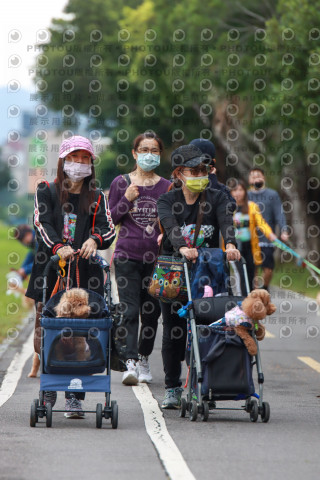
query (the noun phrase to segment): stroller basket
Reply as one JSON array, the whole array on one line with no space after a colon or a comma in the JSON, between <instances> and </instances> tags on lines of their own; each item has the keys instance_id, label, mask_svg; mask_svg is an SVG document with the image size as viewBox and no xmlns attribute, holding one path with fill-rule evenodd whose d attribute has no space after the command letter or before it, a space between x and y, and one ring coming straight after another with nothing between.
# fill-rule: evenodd
<instances>
[{"instance_id":1,"label":"stroller basket","mask_svg":"<svg viewBox=\"0 0 320 480\"><path fill-rule=\"evenodd\" d=\"M250 356L242 340L236 333L233 328L227 325L226 313L242 301L244 297L234 295L230 285L227 296L192 298L192 294L186 258L184 264L188 296L187 308L181 309L181 317L186 309L188 313L188 330L190 341L190 373L188 379L187 399L181 398L180 416L185 418L187 411L191 421L196 421L199 412L203 421L207 421L211 410L244 410L250 414L250 421L256 422L259 415L264 423L268 422L270 417L270 407L268 403L263 401L263 389L264 377L261 364L259 348L257 343L257 353L254 357ZM220 400L244 400L245 404L240 407L218 407L215 402ZM254 363L256 364L259 388L259 395L255 393L252 371ZM249 294L249 286L245 262L242 258L239 263L239 267L242 267L247 291ZM256 337L253 329L250 333L256 343ZM258 398L258 402L250 397ZM217 325L211 325L217 321Z\"/></svg>"},{"instance_id":2,"label":"stroller basket","mask_svg":"<svg viewBox=\"0 0 320 480\"><path fill-rule=\"evenodd\" d=\"M46 400L46 392L55 392L59 391L84 394L87 392L104 393L105 397L104 405L98 402L95 410L83 410L84 413L96 413L96 427L101 429L103 418L110 419L112 428L116 429L118 425L118 406L115 400L111 401L111 371L110 367L111 347L111 335L113 320L111 314L112 308L110 270L109 264L98 255L89 258L90 262L96 263L106 273L103 288L106 300L96 292L83 288L88 294L88 302L90 306L89 318L78 318L75 312L73 318L61 317L56 317L56 307L65 293L63 289L47 301L48 275L51 269L58 271L60 259L59 255L53 255L44 269L43 275L42 298L42 311L40 319L40 324L35 331L35 342L40 342L40 388L39 397L33 400L30 412L30 426L35 427L40 418L45 418L47 427L52 427L52 413L70 411L58 409L54 410L51 402ZM68 268L67 287L70 279L69 274L72 269ZM80 254L80 250L76 250L75 257ZM69 268L73 261L69 260ZM82 417L82 412L76 412Z\"/></svg>"},{"instance_id":3,"label":"stroller basket","mask_svg":"<svg viewBox=\"0 0 320 480\"><path fill-rule=\"evenodd\" d=\"M203 398L212 400L216 399L223 400L238 399L254 394L255 390L252 375L252 362L247 350L242 341L233 331L217 329L213 327L197 326L199 350L202 366L203 379L201 391Z\"/></svg>"}]
</instances>

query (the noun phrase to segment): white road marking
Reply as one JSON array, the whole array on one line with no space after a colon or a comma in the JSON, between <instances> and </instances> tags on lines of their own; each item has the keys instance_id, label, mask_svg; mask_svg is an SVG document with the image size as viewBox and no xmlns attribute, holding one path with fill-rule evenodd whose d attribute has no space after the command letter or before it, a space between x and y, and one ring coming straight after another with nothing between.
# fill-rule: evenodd
<instances>
[{"instance_id":1,"label":"white road marking","mask_svg":"<svg viewBox=\"0 0 320 480\"><path fill-rule=\"evenodd\" d=\"M34 352L33 345L33 337L34 333L32 332L24 344L20 353L16 353L7 371L0 388L0 407L9 400L14 393L21 376L24 367L26 362L33 353Z\"/></svg>"},{"instance_id":2,"label":"white road marking","mask_svg":"<svg viewBox=\"0 0 320 480\"><path fill-rule=\"evenodd\" d=\"M144 419L147 432L157 451L160 459L168 475L171 480L196 480L186 463L181 453L174 442L167 429L162 412L159 407L158 403L154 398L148 386L142 384L132 388L135 395L139 401L144 415Z\"/></svg>"},{"instance_id":3,"label":"white road marking","mask_svg":"<svg viewBox=\"0 0 320 480\"><path fill-rule=\"evenodd\" d=\"M313 369L319 373L320 373L320 363L316 361L310 357L297 357L298 359Z\"/></svg>"}]
</instances>

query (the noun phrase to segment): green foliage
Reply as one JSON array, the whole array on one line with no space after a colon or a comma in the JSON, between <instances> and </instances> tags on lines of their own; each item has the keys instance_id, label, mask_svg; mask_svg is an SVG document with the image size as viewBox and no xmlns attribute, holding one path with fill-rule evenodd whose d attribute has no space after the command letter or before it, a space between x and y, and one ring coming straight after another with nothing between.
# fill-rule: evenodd
<instances>
[{"instance_id":1,"label":"green foliage","mask_svg":"<svg viewBox=\"0 0 320 480\"><path fill-rule=\"evenodd\" d=\"M275 74L270 84L269 89L271 99L265 103L269 119L278 118L278 131L273 133L273 145L277 147L277 161L285 164L289 162L289 153L294 158L296 167L301 157L307 160L307 155L320 153L319 136L315 130L315 120L320 112L320 86L319 75L320 51L318 43L319 38L320 10L311 0L279 0L277 11L278 15L267 22L267 31L266 44L269 49L268 58L272 64L282 66ZM315 174L320 173L319 160L314 168L309 169ZM297 169L296 180L300 175ZM309 165L313 163L311 158ZM286 156L281 159L282 155Z\"/></svg>"},{"instance_id":2,"label":"green foliage","mask_svg":"<svg viewBox=\"0 0 320 480\"><path fill-rule=\"evenodd\" d=\"M19 268L27 252L27 249L17 241L12 241L8 235L8 231L9 227L0 222L0 240L1 244L0 267L0 275L2 279L1 283L2 287L0 291L0 342L8 337L14 338L17 333L16 326L20 324L22 320L27 314L27 310L22 306L21 297L17 298L12 295L6 295L7 284L6 279L6 275L10 270L10 268Z\"/></svg>"}]
</instances>

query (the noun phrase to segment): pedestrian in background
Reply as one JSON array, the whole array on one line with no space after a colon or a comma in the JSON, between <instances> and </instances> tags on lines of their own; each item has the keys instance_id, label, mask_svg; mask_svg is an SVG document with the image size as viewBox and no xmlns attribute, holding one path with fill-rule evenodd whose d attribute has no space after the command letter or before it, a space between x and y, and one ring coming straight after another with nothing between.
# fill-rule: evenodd
<instances>
[{"instance_id":1,"label":"pedestrian in background","mask_svg":"<svg viewBox=\"0 0 320 480\"><path fill-rule=\"evenodd\" d=\"M289 238L285 216L283 212L282 203L279 194L274 190L266 187L266 182L264 170L258 167L255 167L250 170L248 180L251 188L248 192L248 198L259 206L260 211L264 219L271 228L274 233L278 227L280 230L280 238L283 242L287 242ZM263 275L263 288L268 290L272 277L275 265L274 258L274 248L267 237L262 234L259 239L259 245L261 250Z\"/></svg>"},{"instance_id":2,"label":"pedestrian in background","mask_svg":"<svg viewBox=\"0 0 320 480\"><path fill-rule=\"evenodd\" d=\"M13 233L14 238L24 245L24 246L28 248L29 250L21 266L17 271L23 281L30 274L32 269L35 253L37 246L37 244L35 236L35 232L30 226L25 224L21 224L14 228Z\"/></svg>"},{"instance_id":3,"label":"pedestrian in background","mask_svg":"<svg viewBox=\"0 0 320 480\"><path fill-rule=\"evenodd\" d=\"M237 206L233 218L234 226L236 230L236 236L237 244L243 258L245 259L246 263L250 291L255 288L254 281L256 267L262 264L261 250L259 244L258 229L272 242L277 238L270 227L263 218L260 212L258 205L251 201L248 201L248 194L246 186L244 182L240 180L235 180L230 186L231 194L236 201ZM247 291L242 269L239 264L237 269L240 276L241 294L247 296Z\"/></svg>"}]
</instances>

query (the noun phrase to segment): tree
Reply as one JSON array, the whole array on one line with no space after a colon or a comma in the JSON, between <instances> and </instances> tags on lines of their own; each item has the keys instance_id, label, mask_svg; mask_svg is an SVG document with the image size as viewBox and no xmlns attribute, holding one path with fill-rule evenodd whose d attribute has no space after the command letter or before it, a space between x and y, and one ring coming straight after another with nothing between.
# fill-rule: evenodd
<instances>
[{"instance_id":1,"label":"tree","mask_svg":"<svg viewBox=\"0 0 320 480\"><path fill-rule=\"evenodd\" d=\"M269 85L269 97L264 103L266 110L266 120L279 119L269 130L268 146L273 152L273 164L278 166L282 171L281 187L289 198L286 208L290 216L295 238L295 246L304 254L308 253L310 261L319 262L319 202L320 148L319 144L320 134L319 126L320 103L320 81L319 76L320 48L319 44L320 36L320 10L311 0L279 0L277 14L267 22L265 46L269 49L268 62L281 66L274 74Z\"/></svg>"},{"instance_id":2,"label":"tree","mask_svg":"<svg viewBox=\"0 0 320 480\"><path fill-rule=\"evenodd\" d=\"M42 47L48 65L37 70L36 82L48 82L44 94L51 108L62 110L65 127L72 126L77 112L89 115L90 127L114 138L111 150L101 154L102 162L101 172L121 172L126 161L130 163L132 138L145 129L155 130L164 140L169 150L196 137L212 138L217 146L218 166L223 179L233 176L246 178L248 169L254 164L263 166L267 172L270 186L279 190L288 208L288 216L298 234L296 245L319 250L319 240L315 237L318 191L319 159L318 132L315 128L319 105L318 61L320 57L318 38L319 13L310 0L264 0L258 3L254 0L239 2L215 0L204 2L197 0L176 3L165 0L119 0L116 4L110 0L70 0L65 10L73 16L68 20L53 20L51 41ZM170 165L167 159L162 165L162 174L169 176ZM305 225L300 232L296 225ZM288 179L283 183L281 175Z\"/></svg>"}]
</instances>

